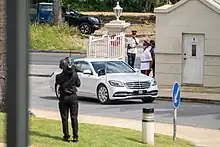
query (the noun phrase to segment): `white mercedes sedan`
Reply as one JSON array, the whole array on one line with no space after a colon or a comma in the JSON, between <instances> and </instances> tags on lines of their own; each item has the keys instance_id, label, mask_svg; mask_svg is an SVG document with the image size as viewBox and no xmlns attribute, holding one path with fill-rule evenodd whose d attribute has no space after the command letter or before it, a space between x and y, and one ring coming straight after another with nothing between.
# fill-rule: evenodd
<instances>
[{"instance_id":1,"label":"white mercedes sedan","mask_svg":"<svg viewBox=\"0 0 220 147\"><path fill-rule=\"evenodd\" d=\"M98 99L101 104L106 104L113 100L136 99L140 99L144 102L148 103L152 103L158 95L158 89L156 81L152 78L140 73L138 70L131 67L125 62L121 60L117 59L110 59L102 58L94 59L84 58L82 59L76 59L74 63L80 71L78 75L81 81L81 85L78 89L77 95L80 97L86 97ZM54 72L51 81L51 89L55 92L54 86L55 84L55 78L57 74L61 72L61 70Z\"/></svg>"}]
</instances>

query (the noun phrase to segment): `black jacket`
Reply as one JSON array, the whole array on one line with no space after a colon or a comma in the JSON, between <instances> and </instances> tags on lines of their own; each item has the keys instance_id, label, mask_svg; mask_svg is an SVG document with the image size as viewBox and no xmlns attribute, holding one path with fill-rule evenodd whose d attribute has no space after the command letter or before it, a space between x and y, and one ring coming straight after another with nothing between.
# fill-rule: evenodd
<instances>
[{"instance_id":1,"label":"black jacket","mask_svg":"<svg viewBox=\"0 0 220 147\"><path fill-rule=\"evenodd\" d=\"M64 71L61 73L57 75L56 74L56 79L55 88L58 84L60 86L59 90L61 95L64 94L76 94L77 90L77 87L80 87L81 83L79 78L76 72L74 71L76 70L67 70L69 71Z\"/></svg>"}]
</instances>

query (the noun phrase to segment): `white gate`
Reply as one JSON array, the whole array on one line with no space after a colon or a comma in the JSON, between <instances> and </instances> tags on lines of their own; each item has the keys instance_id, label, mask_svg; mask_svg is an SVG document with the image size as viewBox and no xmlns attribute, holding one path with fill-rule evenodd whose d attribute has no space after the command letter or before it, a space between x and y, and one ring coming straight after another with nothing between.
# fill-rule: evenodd
<instances>
[{"instance_id":1,"label":"white gate","mask_svg":"<svg viewBox=\"0 0 220 147\"><path fill-rule=\"evenodd\" d=\"M90 36L89 38L89 42L87 52L87 57L94 58L118 58L125 59L125 34L122 32L116 34L111 36L109 35L104 35L100 37Z\"/></svg>"}]
</instances>

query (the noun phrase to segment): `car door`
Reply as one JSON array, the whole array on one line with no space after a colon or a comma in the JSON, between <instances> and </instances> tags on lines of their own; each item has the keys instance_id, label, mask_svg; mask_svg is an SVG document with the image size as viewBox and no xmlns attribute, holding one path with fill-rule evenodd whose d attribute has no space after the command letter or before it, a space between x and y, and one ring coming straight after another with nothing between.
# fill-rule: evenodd
<instances>
[{"instance_id":1,"label":"car door","mask_svg":"<svg viewBox=\"0 0 220 147\"><path fill-rule=\"evenodd\" d=\"M79 16L75 11L71 11L71 15L70 13L67 17L67 21L68 21L70 25L77 26L79 25Z\"/></svg>"},{"instance_id":2,"label":"car door","mask_svg":"<svg viewBox=\"0 0 220 147\"><path fill-rule=\"evenodd\" d=\"M81 63L80 71L81 70L80 76L81 82L82 85L81 90L86 97L96 97L96 90L98 78L98 76L93 72L92 67L88 62L84 61L82 62ZM84 69L85 70L89 70L88 69L92 71L92 72L91 76L90 74L83 74Z\"/></svg>"}]
</instances>

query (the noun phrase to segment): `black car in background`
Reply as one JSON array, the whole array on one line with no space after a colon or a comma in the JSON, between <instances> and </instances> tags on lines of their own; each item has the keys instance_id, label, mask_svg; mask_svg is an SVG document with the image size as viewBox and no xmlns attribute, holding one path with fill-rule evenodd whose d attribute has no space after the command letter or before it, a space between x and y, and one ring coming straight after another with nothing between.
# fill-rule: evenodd
<instances>
[{"instance_id":1,"label":"black car in background","mask_svg":"<svg viewBox=\"0 0 220 147\"><path fill-rule=\"evenodd\" d=\"M95 31L100 29L101 27L101 19L99 17L95 16L93 16L85 15L75 10L71 10L68 12L64 10L66 9L63 9L63 16L65 21L68 22L69 25L72 26L78 27L78 28L82 34L91 34L95 32Z\"/></svg>"}]
</instances>

